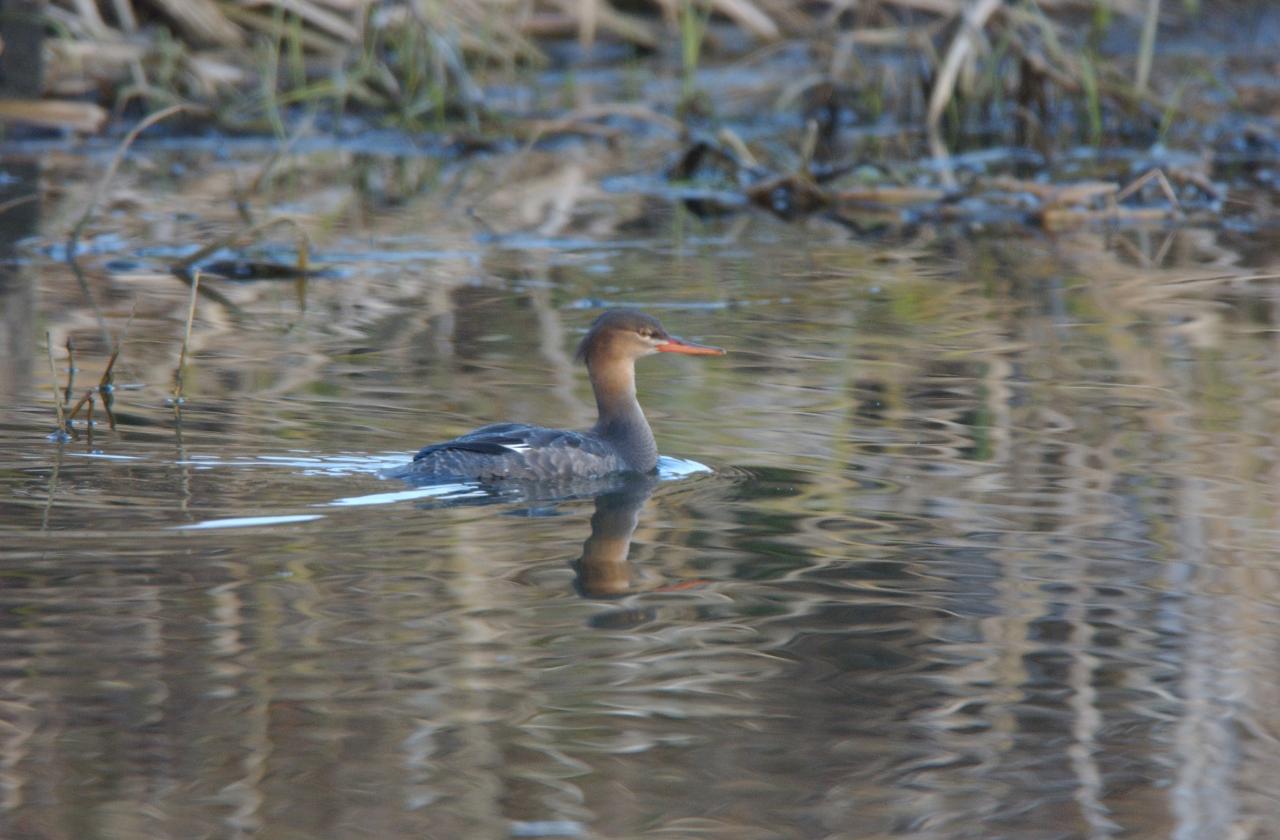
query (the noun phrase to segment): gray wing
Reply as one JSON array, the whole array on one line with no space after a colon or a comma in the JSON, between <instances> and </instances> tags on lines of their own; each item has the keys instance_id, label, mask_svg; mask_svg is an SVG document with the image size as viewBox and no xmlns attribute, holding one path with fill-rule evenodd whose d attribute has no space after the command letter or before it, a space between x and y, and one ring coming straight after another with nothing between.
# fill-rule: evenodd
<instances>
[{"instance_id":1,"label":"gray wing","mask_svg":"<svg viewBox=\"0 0 1280 840\"><path fill-rule=\"evenodd\" d=\"M450 478L492 480L543 480L561 477L603 475L624 470L626 466L613 448L596 437L578 432L511 423L487 426L457 438L428 446L419 451L400 477L425 478Z\"/></svg>"}]
</instances>

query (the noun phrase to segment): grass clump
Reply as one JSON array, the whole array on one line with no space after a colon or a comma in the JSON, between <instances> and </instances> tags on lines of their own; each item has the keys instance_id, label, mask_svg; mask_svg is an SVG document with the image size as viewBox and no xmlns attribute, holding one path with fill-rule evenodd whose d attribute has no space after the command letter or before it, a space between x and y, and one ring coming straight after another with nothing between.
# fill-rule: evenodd
<instances>
[{"instance_id":1,"label":"grass clump","mask_svg":"<svg viewBox=\"0 0 1280 840\"><path fill-rule=\"evenodd\" d=\"M210 106L231 126L279 128L288 109L372 114L411 130L460 125L475 130L485 118L483 87L494 70L506 75L543 64L554 45L575 37L584 57L601 41L627 44L635 55L672 55L681 69L679 110L698 102L695 74L711 53L751 50L763 42L788 40L808 45L811 56L857 53L857 64L904 53L923 69L929 125L941 136L946 122L962 119L967 103L995 104L1028 87L1025 76L1077 101L1091 94L1127 107L1168 104L1159 98L1152 70L1162 9L1160 0L1057 0L1051 4L1011 0L881 0L869 3L796 3L774 0L587 0L398 0L304 0L252 6L229 0L177 0L134 7L128 0L64 0L46 13L52 42L49 89L68 94L115 90L117 108L142 99L146 110L191 100ZM1135 29L1134 54L1103 61L1095 49L1083 60L1080 43L1121 24ZM922 81L899 73L903 84Z\"/></svg>"},{"instance_id":2,"label":"grass clump","mask_svg":"<svg viewBox=\"0 0 1280 840\"><path fill-rule=\"evenodd\" d=\"M754 103L798 110L804 132L817 123L814 160L881 154L875 148L840 146L840 132L852 124L888 123L904 128L898 139L870 140L915 158L933 156L942 185L953 190L964 177L949 164L952 152L993 143L1028 147L1050 159L1053 150L1120 139L1130 145L1173 139L1214 79L1158 72L1159 28L1197 14L1185 4L1146 0L877 0L862 3L773 0L295 0L278 4L246 5L236 0L184 0L144 7L116 0L60 0L47 12L54 43L50 89L80 96L111 92L116 113L130 108L133 115L195 102L185 121L215 119L223 128L288 137L303 122L326 131L375 125L456 135L460 148L483 148L501 138L534 139L567 126L613 142L617 124L584 125L582 110L637 105L665 118L673 114L685 136L726 126ZM701 71L728 58L737 60L737 71L758 69L758 90ZM610 88L579 68L620 63L629 75ZM529 77L541 67L562 68L558 101ZM503 97L515 113L503 112L494 93L499 84L535 93ZM648 101L627 104L626 78ZM733 96L704 88L708 82L733 86ZM665 77L675 84L646 85L645 80ZM1127 42L1128 55L1107 46Z\"/></svg>"}]
</instances>

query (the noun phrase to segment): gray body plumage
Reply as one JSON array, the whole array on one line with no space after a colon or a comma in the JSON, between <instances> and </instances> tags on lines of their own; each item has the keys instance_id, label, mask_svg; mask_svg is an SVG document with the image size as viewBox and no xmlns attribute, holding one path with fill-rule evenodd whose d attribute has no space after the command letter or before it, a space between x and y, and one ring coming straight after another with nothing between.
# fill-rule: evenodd
<instances>
[{"instance_id":1,"label":"gray body plumage","mask_svg":"<svg viewBox=\"0 0 1280 840\"><path fill-rule=\"evenodd\" d=\"M411 478L416 481L475 480L486 481L540 481L560 479L598 477L632 469L616 447L593 434L512 423L504 423L487 426L451 440L427 446L418 452L411 463L386 473L388 477Z\"/></svg>"}]
</instances>

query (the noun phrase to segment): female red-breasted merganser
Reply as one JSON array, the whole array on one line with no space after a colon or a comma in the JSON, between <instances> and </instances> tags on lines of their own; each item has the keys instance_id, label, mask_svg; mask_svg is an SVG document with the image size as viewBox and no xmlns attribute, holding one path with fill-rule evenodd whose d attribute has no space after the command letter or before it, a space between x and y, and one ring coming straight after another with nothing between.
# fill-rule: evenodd
<instances>
[{"instance_id":1,"label":"female red-breasted merganser","mask_svg":"<svg viewBox=\"0 0 1280 840\"><path fill-rule=\"evenodd\" d=\"M456 480L499 481L544 481L599 477L622 472L650 473L657 467L657 449L654 436L636 398L634 365L637 358L659 352L693 355L723 355L724 350L671 337L656 318L635 310L619 309L600 314L578 347L576 358L586 363L598 410L598 419L591 431L577 432L513 423L492 424L451 440L427 446L417 453L412 463L383 474L419 483Z\"/></svg>"}]
</instances>

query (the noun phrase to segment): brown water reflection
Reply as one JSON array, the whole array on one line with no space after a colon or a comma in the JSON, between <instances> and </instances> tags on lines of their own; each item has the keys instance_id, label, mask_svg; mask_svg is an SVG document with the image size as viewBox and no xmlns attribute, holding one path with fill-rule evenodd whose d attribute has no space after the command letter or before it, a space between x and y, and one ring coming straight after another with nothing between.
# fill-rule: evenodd
<instances>
[{"instance_id":1,"label":"brown water reflection","mask_svg":"<svg viewBox=\"0 0 1280 840\"><path fill-rule=\"evenodd\" d=\"M127 334L117 379L119 431L58 447L44 440L52 421L42 335L76 338L83 381L96 381L110 347L68 270L29 245L5 277L5 398L0 421L0 834L17 837L851 837L1276 837L1278 650L1276 254L1256 241L1210 230L1082 232L1056 238L902 229L874 242L819 223L789 228L755 215L704 222L623 196L599 217L567 212L564 229L585 240L477 244L470 227L424 200L365 222L344 217L319 247L339 276L307 284L304 308L292 284L209 281L227 302L202 301L181 414L166 405L187 294L150 256L205 221L159 212L118 221L127 236L84 258L107 331ZM640 369L640 388L664 454L695 459L715 470L528 514L530 505L442 506L420 498L334 504L403 490L374 474L420 445L497 418L585 426L590 393L567 355L599 300L660 310L671 327L732 349L722 364ZM188 528L233 517L309 517L260 527ZM200 174L204 191L228 172L212 165Z\"/></svg>"}]
</instances>

